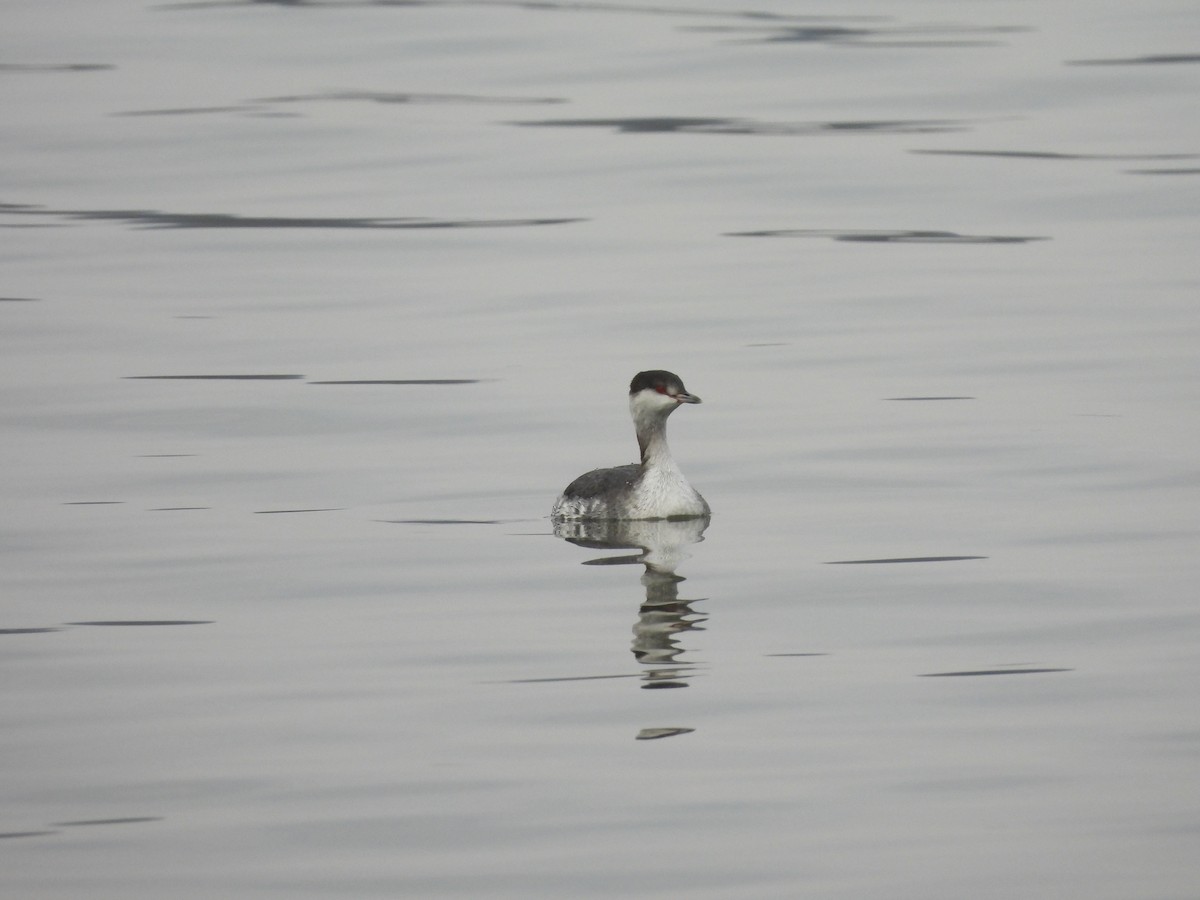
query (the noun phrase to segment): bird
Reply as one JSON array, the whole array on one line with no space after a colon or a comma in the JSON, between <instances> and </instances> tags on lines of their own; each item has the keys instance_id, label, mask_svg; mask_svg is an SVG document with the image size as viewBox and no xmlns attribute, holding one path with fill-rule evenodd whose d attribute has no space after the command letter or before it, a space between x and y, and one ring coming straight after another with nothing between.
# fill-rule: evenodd
<instances>
[{"instance_id":1,"label":"bird","mask_svg":"<svg viewBox=\"0 0 1200 900\"><path fill-rule=\"evenodd\" d=\"M634 520L702 518L711 515L709 504L686 479L673 458L666 439L666 420L682 404L701 404L701 398L688 392L679 376L665 370L646 370L635 375L629 386L629 406L640 450L641 463L591 470L570 483L555 502L550 518L557 522L576 520Z\"/></svg>"}]
</instances>

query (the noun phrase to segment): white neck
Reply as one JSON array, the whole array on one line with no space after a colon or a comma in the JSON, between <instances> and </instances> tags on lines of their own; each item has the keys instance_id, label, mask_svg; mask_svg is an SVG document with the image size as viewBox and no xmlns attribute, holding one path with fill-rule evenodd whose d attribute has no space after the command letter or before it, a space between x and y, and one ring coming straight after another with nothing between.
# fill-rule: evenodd
<instances>
[{"instance_id":1,"label":"white neck","mask_svg":"<svg viewBox=\"0 0 1200 900\"><path fill-rule=\"evenodd\" d=\"M668 445L666 434L666 420L678 405L674 400L669 400L665 403L658 400L659 395L649 395L641 393L630 397L630 409L636 432L641 455L641 462L644 469L657 468L676 467Z\"/></svg>"}]
</instances>

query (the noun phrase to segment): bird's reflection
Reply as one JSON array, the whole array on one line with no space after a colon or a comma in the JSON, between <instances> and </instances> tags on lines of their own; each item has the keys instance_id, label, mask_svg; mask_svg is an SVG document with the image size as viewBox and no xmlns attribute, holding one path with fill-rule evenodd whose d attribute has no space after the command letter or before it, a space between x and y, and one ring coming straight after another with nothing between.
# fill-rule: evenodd
<instances>
[{"instance_id":1,"label":"bird's reflection","mask_svg":"<svg viewBox=\"0 0 1200 900\"><path fill-rule=\"evenodd\" d=\"M644 594L633 630L632 653L638 662L650 668L643 675L643 687L649 689L687 687L687 674L695 670L695 664L679 659L686 652L679 642L679 635L699 629L707 617L692 610L690 605L705 598L681 599L678 586L685 580L675 569L690 555L685 548L701 541L710 521L707 516L683 520L593 521L571 521L555 523L555 535L569 542L586 548L641 551L632 556L608 556L586 561L584 565L644 565L644 571L640 579Z\"/></svg>"}]
</instances>

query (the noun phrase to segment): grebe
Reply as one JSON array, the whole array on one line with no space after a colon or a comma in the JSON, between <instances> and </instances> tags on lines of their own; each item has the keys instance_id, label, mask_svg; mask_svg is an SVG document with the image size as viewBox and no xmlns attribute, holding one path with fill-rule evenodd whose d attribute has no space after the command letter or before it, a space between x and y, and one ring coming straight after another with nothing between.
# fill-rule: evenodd
<instances>
[{"instance_id":1,"label":"grebe","mask_svg":"<svg viewBox=\"0 0 1200 900\"><path fill-rule=\"evenodd\" d=\"M687 481L673 459L666 440L666 419L681 404L699 404L701 399L687 391L677 375L662 369L639 372L630 383L629 404L641 453L641 463L590 471L574 480L556 501L552 514L553 520L590 519L629 520L708 517L710 506Z\"/></svg>"}]
</instances>

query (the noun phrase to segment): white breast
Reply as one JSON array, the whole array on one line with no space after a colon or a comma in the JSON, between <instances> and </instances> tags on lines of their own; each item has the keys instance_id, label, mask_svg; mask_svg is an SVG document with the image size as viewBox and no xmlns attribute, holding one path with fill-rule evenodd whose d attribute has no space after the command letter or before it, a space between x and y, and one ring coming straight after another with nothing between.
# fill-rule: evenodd
<instances>
[{"instance_id":1,"label":"white breast","mask_svg":"<svg viewBox=\"0 0 1200 900\"><path fill-rule=\"evenodd\" d=\"M675 466L649 468L634 486L629 499L629 509L621 517L643 519L709 515L710 511L707 502L687 481Z\"/></svg>"}]
</instances>

